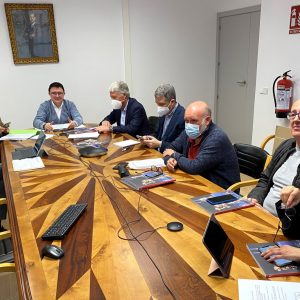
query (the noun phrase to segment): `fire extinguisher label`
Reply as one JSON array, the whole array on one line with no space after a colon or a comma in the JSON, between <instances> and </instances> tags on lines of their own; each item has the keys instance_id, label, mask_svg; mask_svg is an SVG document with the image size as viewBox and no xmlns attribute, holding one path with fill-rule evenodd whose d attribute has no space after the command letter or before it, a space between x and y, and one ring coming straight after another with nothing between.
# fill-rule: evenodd
<instances>
[{"instance_id":1,"label":"fire extinguisher label","mask_svg":"<svg viewBox=\"0 0 300 300\"><path fill-rule=\"evenodd\" d=\"M291 96L292 94L292 87L288 88L286 88L283 86L278 86L277 89L277 94L276 103L277 109L282 110L289 110Z\"/></svg>"}]
</instances>

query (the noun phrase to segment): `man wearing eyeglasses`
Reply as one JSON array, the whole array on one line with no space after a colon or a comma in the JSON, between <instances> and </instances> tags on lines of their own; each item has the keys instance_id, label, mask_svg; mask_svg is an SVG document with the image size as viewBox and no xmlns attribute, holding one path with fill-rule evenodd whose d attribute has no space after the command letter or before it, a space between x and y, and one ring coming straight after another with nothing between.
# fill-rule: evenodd
<instances>
[{"instance_id":1,"label":"man wearing eyeglasses","mask_svg":"<svg viewBox=\"0 0 300 300\"><path fill-rule=\"evenodd\" d=\"M200 175L204 177L225 189L234 183L240 180L240 175L237 157L233 147L228 137L221 128L212 122L210 109L206 103L201 101L197 101L190 104L187 108L184 115L185 125L185 129L173 143L168 143L163 140L161 146L163 153L165 163L169 171L174 172L177 167L188 173Z\"/></svg>"},{"instance_id":2,"label":"man wearing eyeglasses","mask_svg":"<svg viewBox=\"0 0 300 300\"><path fill-rule=\"evenodd\" d=\"M290 217L290 226L286 229L283 228L283 234L292 238L300 238L300 171L300 99L292 104L291 112L287 115L290 122L290 127L293 138L287 140L281 143L275 152L270 163L266 169L261 175L261 177L256 187L249 193L248 197L251 198L274 215L285 218L285 212L280 215L279 205L277 204L280 199L287 209L295 207L295 212L293 217Z\"/></svg>"},{"instance_id":3,"label":"man wearing eyeglasses","mask_svg":"<svg viewBox=\"0 0 300 300\"><path fill-rule=\"evenodd\" d=\"M155 136L144 136L140 138L141 142L146 145L150 148L159 148L163 140L167 142L173 142L181 133L185 127L184 116L185 110L176 100L176 94L175 89L172 85L168 84L159 85L154 94L157 107L158 119L158 126Z\"/></svg>"},{"instance_id":4,"label":"man wearing eyeglasses","mask_svg":"<svg viewBox=\"0 0 300 300\"><path fill-rule=\"evenodd\" d=\"M68 123L68 129L73 129L77 126L80 126L83 122L82 116L80 114L75 105L72 101L64 99L65 93L64 86L58 82L54 82L50 84L48 90L50 99L43 102L40 106L38 110L35 118L33 122L33 126L39 129L43 129L46 131L53 131L53 124L64 124Z\"/></svg>"}]
</instances>

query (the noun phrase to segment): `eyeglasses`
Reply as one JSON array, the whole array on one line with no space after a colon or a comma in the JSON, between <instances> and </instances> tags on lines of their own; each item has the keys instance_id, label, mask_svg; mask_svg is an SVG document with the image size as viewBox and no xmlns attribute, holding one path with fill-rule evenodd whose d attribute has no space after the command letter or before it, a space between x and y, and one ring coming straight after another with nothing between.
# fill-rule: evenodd
<instances>
[{"instance_id":1,"label":"eyeglasses","mask_svg":"<svg viewBox=\"0 0 300 300\"><path fill-rule=\"evenodd\" d=\"M294 207L290 208L286 208L284 204L281 204L281 208L285 210L284 216L286 217L281 220L279 220L278 226L273 240L273 244L276 240L277 236L280 229L283 230L288 230L291 226L292 219L296 214L296 210Z\"/></svg>"},{"instance_id":2,"label":"eyeglasses","mask_svg":"<svg viewBox=\"0 0 300 300\"><path fill-rule=\"evenodd\" d=\"M152 165L150 169L152 169L150 170L158 173L158 175L156 176L163 174L163 171L161 167L153 166Z\"/></svg>"},{"instance_id":3,"label":"eyeglasses","mask_svg":"<svg viewBox=\"0 0 300 300\"><path fill-rule=\"evenodd\" d=\"M54 95L60 96L64 94L63 92L52 92L49 94Z\"/></svg>"},{"instance_id":4,"label":"eyeglasses","mask_svg":"<svg viewBox=\"0 0 300 300\"><path fill-rule=\"evenodd\" d=\"M294 120L296 117L297 116L300 121L300 112L292 111L294 112L291 112L287 114L287 118L290 120Z\"/></svg>"}]
</instances>

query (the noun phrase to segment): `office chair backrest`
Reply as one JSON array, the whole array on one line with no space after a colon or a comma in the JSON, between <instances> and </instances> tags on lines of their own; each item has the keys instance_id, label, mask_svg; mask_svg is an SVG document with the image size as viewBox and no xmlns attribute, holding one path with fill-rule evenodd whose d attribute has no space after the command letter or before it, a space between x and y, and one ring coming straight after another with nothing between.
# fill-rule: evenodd
<instances>
[{"instance_id":1,"label":"office chair backrest","mask_svg":"<svg viewBox=\"0 0 300 300\"><path fill-rule=\"evenodd\" d=\"M238 143L233 145L237 155L239 164L240 172L257 179L260 178L261 173L264 169L265 163L268 156L267 152L261 148L248 144L247 144Z\"/></svg>"},{"instance_id":2,"label":"office chair backrest","mask_svg":"<svg viewBox=\"0 0 300 300\"><path fill-rule=\"evenodd\" d=\"M150 130L150 131L153 136L154 133L155 135L158 129L159 122L159 118L156 116L149 116L148 119Z\"/></svg>"}]
</instances>

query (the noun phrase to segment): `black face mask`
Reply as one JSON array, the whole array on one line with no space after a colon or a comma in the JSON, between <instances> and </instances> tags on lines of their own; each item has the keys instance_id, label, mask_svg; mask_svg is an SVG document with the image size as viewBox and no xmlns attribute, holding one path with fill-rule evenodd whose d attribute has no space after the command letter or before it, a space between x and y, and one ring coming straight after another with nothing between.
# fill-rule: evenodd
<instances>
[{"instance_id":1,"label":"black face mask","mask_svg":"<svg viewBox=\"0 0 300 300\"><path fill-rule=\"evenodd\" d=\"M289 209L283 208L282 207L282 202L281 200L275 203L277 213L279 218L281 222L281 226L283 234L287 237L293 239L300 239L300 204L299 204L294 207Z\"/></svg>"}]
</instances>

